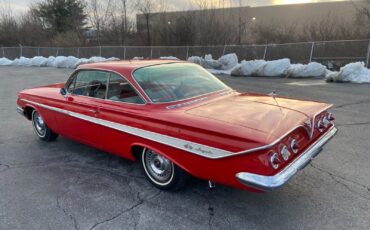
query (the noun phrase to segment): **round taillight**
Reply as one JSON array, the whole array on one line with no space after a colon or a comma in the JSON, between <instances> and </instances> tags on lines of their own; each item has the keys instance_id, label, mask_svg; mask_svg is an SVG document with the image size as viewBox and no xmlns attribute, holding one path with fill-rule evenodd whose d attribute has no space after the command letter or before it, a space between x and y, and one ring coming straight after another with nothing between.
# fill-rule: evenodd
<instances>
[{"instance_id":1,"label":"round taillight","mask_svg":"<svg viewBox=\"0 0 370 230\"><path fill-rule=\"evenodd\" d=\"M327 116L325 116L322 121L323 121L323 123L326 129L329 125L330 123L330 122Z\"/></svg>"},{"instance_id":2,"label":"round taillight","mask_svg":"<svg viewBox=\"0 0 370 230\"><path fill-rule=\"evenodd\" d=\"M276 152L272 152L270 159L270 164L273 169L278 169L281 162L280 161L279 156Z\"/></svg>"},{"instance_id":3,"label":"round taillight","mask_svg":"<svg viewBox=\"0 0 370 230\"><path fill-rule=\"evenodd\" d=\"M325 126L322 118L320 118L317 123L317 129L321 132L323 132L325 128Z\"/></svg>"},{"instance_id":4,"label":"round taillight","mask_svg":"<svg viewBox=\"0 0 370 230\"><path fill-rule=\"evenodd\" d=\"M296 154L299 150L299 146L296 140L294 139L292 139L290 143L290 145L292 152Z\"/></svg>"},{"instance_id":5,"label":"round taillight","mask_svg":"<svg viewBox=\"0 0 370 230\"><path fill-rule=\"evenodd\" d=\"M288 160L291 154L286 145L282 145L280 151L280 153L283 159L286 161Z\"/></svg>"},{"instance_id":6,"label":"round taillight","mask_svg":"<svg viewBox=\"0 0 370 230\"><path fill-rule=\"evenodd\" d=\"M329 122L333 122L335 119L334 115L331 113L330 112L327 116L327 118Z\"/></svg>"}]
</instances>

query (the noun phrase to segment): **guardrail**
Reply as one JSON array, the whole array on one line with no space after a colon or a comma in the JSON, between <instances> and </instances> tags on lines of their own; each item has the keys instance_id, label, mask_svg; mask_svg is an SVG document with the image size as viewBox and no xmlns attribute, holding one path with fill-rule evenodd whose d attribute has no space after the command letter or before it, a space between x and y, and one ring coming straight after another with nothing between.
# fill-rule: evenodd
<instances>
[{"instance_id":1,"label":"guardrail","mask_svg":"<svg viewBox=\"0 0 370 230\"><path fill-rule=\"evenodd\" d=\"M200 46L154 46L150 47L144 46L109 46L87 47L29 47L25 46L13 47L0 47L0 55L10 59L14 59L22 56L26 57L43 56L75 56L81 58L88 58L92 56L115 57L126 60L136 57L153 58L157 58L165 56L174 56L181 59L186 59L191 56L203 56L210 53L215 58L230 53L236 53L240 60L252 60L256 59L273 60L283 58L290 58L293 63L308 63L314 61L319 62L326 65L330 68L336 68L344 65L350 62L363 61L369 68L370 62L370 40L343 40L339 41L323 41L279 44L247 45Z\"/></svg>"}]
</instances>

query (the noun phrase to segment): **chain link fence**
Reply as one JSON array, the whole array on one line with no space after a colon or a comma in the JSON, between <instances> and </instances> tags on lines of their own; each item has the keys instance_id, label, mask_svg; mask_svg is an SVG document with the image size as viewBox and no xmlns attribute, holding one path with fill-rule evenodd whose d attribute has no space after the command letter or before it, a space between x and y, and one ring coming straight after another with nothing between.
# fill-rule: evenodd
<instances>
[{"instance_id":1,"label":"chain link fence","mask_svg":"<svg viewBox=\"0 0 370 230\"><path fill-rule=\"evenodd\" d=\"M14 59L22 56L30 58L36 56L74 56L80 58L89 58L93 56L114 57L126 60L136 57L151 58L156 58L172 56L185 60L191 56L203 56L207 54L212 54L213 58L218 58L225 54L236 53L240 60L253 60L257 59L274 60L284 58L290 58L292 63L308 63L312 61L319 62L333 69L337 69L342 66L348 63L358 61L365 62L369 68L370 62L370 40L348 40L344 41L327 41L277 44L255 45L236 45L214 46L155 46L151 47L137 46L113 46L91 47L71 47L67 48L61 47L1 47L0 51L0 55L9 59Z\"/></svg>"}]
</instances>

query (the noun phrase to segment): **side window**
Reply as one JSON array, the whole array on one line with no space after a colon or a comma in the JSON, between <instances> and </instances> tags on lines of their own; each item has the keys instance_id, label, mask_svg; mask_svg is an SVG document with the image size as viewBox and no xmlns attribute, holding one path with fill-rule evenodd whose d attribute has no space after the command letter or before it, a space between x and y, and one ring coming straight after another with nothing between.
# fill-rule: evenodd
<instances>
[{"instance_id":1,"label":"side window","mask_svg":"<svg viewBox=\"0 0 370 230\"><path fill-rule=\"evenodd\" d=\"M143 104L145 103L143 100L133 88L125 79L118 75L113 73L111 73L109 83L108 94L107 99L115 101L119 101L129 103L139 104Z\"/></svg>"},{"instance_id":2,"label":"side window","mask_svg":"<svg viewBox=\"0 0 370 230\"><path fill-rule=\"evenodd\" d=\"M106 92L107 88L107 82L109 74L109 73L101 71L80 71L75 78L74 83L73 94L78 95L87 96L96 98L105 99Z\"/></svg>"}]
</instances>

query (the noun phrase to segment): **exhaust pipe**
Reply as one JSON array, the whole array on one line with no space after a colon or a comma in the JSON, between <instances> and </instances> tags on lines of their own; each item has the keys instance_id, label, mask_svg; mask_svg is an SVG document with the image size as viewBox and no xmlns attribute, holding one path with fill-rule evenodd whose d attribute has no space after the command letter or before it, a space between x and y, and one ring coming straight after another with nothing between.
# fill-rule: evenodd
<instances>
[{"instance_id":1,"label":"exhaust pipe","mask_svg":"<svg viewBox=\"0 0 370 230\"><path fill-rule=\"evenodd\" d=\"M215 182L209 180L208 183L210 189L212 189L216 187L216 186Z\"/></svg>"}]
</instances>

